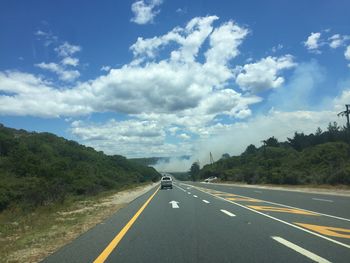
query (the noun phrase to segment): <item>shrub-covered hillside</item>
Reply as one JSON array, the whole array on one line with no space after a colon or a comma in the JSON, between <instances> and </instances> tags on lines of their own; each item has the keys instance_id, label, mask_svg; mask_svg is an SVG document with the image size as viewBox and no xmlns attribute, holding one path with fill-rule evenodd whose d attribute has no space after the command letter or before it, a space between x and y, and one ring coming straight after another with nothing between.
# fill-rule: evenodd
<instances>
[{"instance_id":1,"label":"shrub-covered hillside","mask_svg":"<svg viewBox=\"0 0 350 263\"><path fill-rule=\"evenodd\" d=\"M192 178L197 179L203 179L212 176L216 176L223 180L237 181L251 183L290 184L350 184L350 138L349 129L338 127L336 123L329 124L327 131L323 132L319 129L314 134L306 135L302 133L295 133L293 138L288 138L287 142L278 142L276 138L272 137L262 142L265 144L258 149L253 145L249 145L244 152L239 156L230 157L226 154L219 160L212 165L206 165L201 170L196 173L192 171Z\"/></svg>"},{"instance_id":2,"label":"shrub-covered hillside","mask_svg":"<svg viewBox=\"0 0 350 263\"><path fill-rule=\"evenodd\" d=\"M90 147L82 146L76 142L67 140L49 133L41 133L29 132L7 128L0 124L0 211L12 204L21 204L25 206L37 206L64 200L67 195L93 195L105 190L117 189L126 185L149 181L157 181L160 176L156 170L130 161L120 155L109 156Z\"/></svg>"}]
</instances>

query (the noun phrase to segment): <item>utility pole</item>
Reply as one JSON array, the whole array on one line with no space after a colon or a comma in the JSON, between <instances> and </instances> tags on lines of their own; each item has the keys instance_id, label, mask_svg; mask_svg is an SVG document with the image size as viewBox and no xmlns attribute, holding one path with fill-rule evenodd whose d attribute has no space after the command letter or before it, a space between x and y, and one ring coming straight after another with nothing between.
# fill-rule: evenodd
<instances>
[{"instance_id":1,"label":"utility pole","mask_svg":"<svg viewBox=\"0 0 350 263\"><path fill-rule=\"evenodd\" d=\"M213 165L214 161L211 151L210 153L210 164Z\"/></svg>"},{"instance_id":2,"label":"utility pole","mask_svg":"<svg viewBox=\"0 0 350 263\"><path fill-rule=\"evenodd\" d=\"M347 126L348 130L350 126L349 119L350 111L349 107L350 109L350 104L346 104L345 107L346 105L346 110L341 112L336 115L341 116L346 116L347 120Z\"/></svg>"}]
</instances>

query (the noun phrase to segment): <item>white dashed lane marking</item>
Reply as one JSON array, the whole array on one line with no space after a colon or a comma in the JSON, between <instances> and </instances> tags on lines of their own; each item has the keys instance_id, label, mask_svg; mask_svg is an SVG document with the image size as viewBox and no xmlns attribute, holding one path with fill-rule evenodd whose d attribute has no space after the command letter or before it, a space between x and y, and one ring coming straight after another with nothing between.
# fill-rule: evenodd
<instances>
[{"instance_id":1,"label":"white dashed lane marking","mask_svg":"<svg viewBox=\"0 0 350 263\"><path fill-rule=\"evenodd\" d=\"M320 201L329 202L333 202L333 200L326 199L316 198L312 198L312 200Z\"/></svg>"},{"instance_id":2,"label":"white dashed lane marking","mask_svg":"<svg viewBox=\"0 0 350 263\"><path fill-rule=\"evenodd\" d=\"M277 236L272 236L271 238L280 243L295 251L316 262L325 263L329 263L331 262L327 260L305 249L289 241Z\"/></svg>"},{"instance_id":3,"label":"white dashed lane marking","mask_svg":"<svg viewBox=\"0 0 350 263\"><path fill-rule=\"evenodd\" d=\"M236 215L232 213L231 213L226 210L221 209L220 211L231 217L235 217Z\"/></svg>"}]
</instances>

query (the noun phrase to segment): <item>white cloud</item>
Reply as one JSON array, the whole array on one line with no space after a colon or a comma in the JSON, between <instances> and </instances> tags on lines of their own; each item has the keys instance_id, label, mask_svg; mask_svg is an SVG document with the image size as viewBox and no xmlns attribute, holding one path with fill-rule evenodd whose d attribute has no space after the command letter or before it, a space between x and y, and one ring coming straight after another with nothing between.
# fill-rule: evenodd
<instances>
[{"instance_id":1,"label":"white cloud","mask_svg":"<svg viewBox=\"0 0 350 263\"><path fill-rule=\"evenodd\" d=\"M329 46L334 49L337 48L343 44L344 40L339 34L336 34L329 38L330 41Z\"/></svg>"},{"instance_id":2,"label":"white cloud","mask_svg":"<svg viewBox=\"0 0 350 263\"><path fill-rule=\"evenodd\" d=\"M350 45L348 47L347 45L346 51L345 49L344 55L347 60L350 60Z\"/></svg>"},{"instance_id":3,"label":"white cloud","mask_svg":"<svg viewBox=\"0 0 350 263\"><path fill-rule=\"evenodd\" d=\"M80 75L79 71L75 70L67 70L58 64L54 63L46 63L42 62L34 65L42 69L50 71L57 74L60 80L64 81L71 82L77 79Z\"/></svg>"},{"instance_id":4,"label":"white cloud","mask_svg":"<svg viewBox=\"0 0 350 263\"><path fill-rule=\"evenodd\" d=\"M334 109L338 112L343 111L345 109L345 105L350 103L350 84L348 88L349 89L344 89L341 94L333 99L333 101Z\"/></svg>"},{"instance_id":5,"label":"white cloud","mask_svg":"<svg viewBox=\"0 0 350 263\"><path fill-rule=\"evenodd\" d=\"M58 42L58 37L56 36L50 31L37 30L34 34L37 38L39 40L43 40L44 44L44 46L48 47L49 46Z\"/></svg>"},{"instance_id":6,"label":"white cloud","mask_svg":"<svg viewBox=\"0 0 350 263\"><path fill-rule=\"evenodd\" d=\"M140 0L135 2L134 2L131 7L132 12L134 13L134 17L130 20L133 22L141 25L153 22L155 16L159 13L159 9L155 9L161 5L163 1L161 0Z\"/></svg>"},{"instance_id":7,"label":"white cloud","mask_svg":"<svg viewBox=\"0 0 350 263\"><path fill-rule=\"evenodd\" d=\"M189 135L185 133L182 133L177 136L177 137L184 140L188 140L192 137L190 136Z\"/></svg>"},{"instance_id":8,"label":"white cloud","mask_svg":"<svg viewBox=\"0 0 350 263\"><path fill-rule=\"evenodd\" d=\"M72 67L77 67L79 64L79 59L71 56L80 51L81 51L81 46L73 45L65 41L64 43L53 49L61 59L60 64L52 62L48 63L43 62L35 64L35 66L40 68L44 70L47 70L56 74L60 80L67 82L72 82L76 80L80 76L80 72L77 70L72 70L67 68ZM41 30L36 34L44 34Z\"/></svg>"},{"instance_id":9,"label":"white cloud","mask_svg":"<svg viewBox=\"0 0 350 263\"><path fill-rule=\"evenodd\" d=\"M330 30L323 30L324 38L323 40L321 37L321 33L319 32L315 33L311 33L306 42L304 42L305 47L311 52L317 54L321 54L321 52L320 48L324 46L328 46L332 49L336 49L340 47L345 46L350 39L349 35L334 34L326 38L327 34L328 36L330 32Z\"/></svg>"},{"instance_id":10,"label":"white cloud","mask_svg":"<svg viewBox=\"0 0 350 263\"><path fill-rule=\"evenodd\" d=\"M272 47L271 51L274 53L275 53L280 50L283 49L283 45L282 44L278 44L277 46Z\"/></svg>"},{"instance_id":11,"label":"white cloud","mask_svg":"<svg viewBox=\"0 0 350 263\"><path fill-rule=\"evenodd\" d=\"M276 88L280 87L284 82L284 77L278 76L281 71L285 69L289 69L295 67L296 65L291 55L287 55L279 57L272 57L270 56L262 59L258 62L244 65L240 70L240 73L237 75L236 82L244 91L249 91L255 93L260 92L264 90Z\"/></svg>"},{"instance_id":12,"label":"white cloud","mask_svg":"<svg viewBox=\"0 0 350 263\"><path fill-rule=\"evenodd\" d=\"M210 46L209 50L205 53L206 59L208 64L221 65L225 65L231 59L237 56L239 53L238 47L239 47L244 39L247 35L249 31L245 28L239 26L230 20L229 22L225 23L219 27L214 30L210 37Z\"/></svg>"},{"instance_id":13,"label":"white cloud","mask_svg":"<svg viewBox=\"0 0 350 263\"><path fill-rule=\"evenodd\" d=\"M198 53L199 49L205 40L211 33L213 29L212 23L219 18L215 16L208 16L206 17L196 17L189 21L185 28L177 27L166 34L159 37L155 37L146 39L139 37L136 42L130 47L135 57L142 61L147 58L155 58L159 50L169 44L174 43L180 46L180 48L171 52L171 60L176 61L181 61L190 62L194 60Z\"/></svg>"},{"instance_id":14,"label":"white cloud","mask_svg":"<svg viewBox=\"0 0 350 263\"><path fill-rule=\"evenodd\" d=\"M180 14L183 15L181 14L186 14L187 12L187 8L186 7L184 8L180 8L176 9L176 13Z\"/></svg>"},{"instance_id":15,"label":"white cloud","mask_svg":"<svg viewBox=\"0 0 350 263\"><path fill-rule=\"evenodd\" d=\"M194 18L183 27L177 27L162 35L147 39L140 38L130 47L135 57L131 63L115 69L104 67L108 72L95 79L79 83L75 83L70 87L58 87L42 78L34 75L10 71L0 73L0 114L13 115L28 115L44 117L66 117L87 115L96 112L115 112L127 114L131 120L123 121L110 120L105 123L88 123L84 121L71 122L71 132L83 143L112 154L118 153L130 156L144 156L146 152L150 156L176 156L198 152L193 147L193 140L199 140L201 147L216 134L220 134L242 127L238 125L220 123L223 117L231 122L246 118L252 114L250 106L259 102L263 99L251 94L264 89L279 87L284 81L281 71L295 66L292 56L268 57L246 65L241 68L232 68L231 63L239 54L239 47L249 33L248 29L230 21L217 26L212 25L219 17L213 16ZM37 67L54 72L64 79L76 78L64 76L64 72L69 72L64 66L75 66L71 63L65 64L82 48L66 43L56 49L62 63L38 63ZM233 89L235 79L245 92ZM169 136L173 138L178 143L166 143ZM160 58L156 55L161 51L168 54Z\"/></svg>"},{"instance_id":16,"label":"white cloud","mask_svg":"<svg viewBox=\"0 0 350 263\"><path fill-rule=\"evenodd\" d=\"M239 53L237 48L248 31L230 22L225 23L213 32L212 22L219 18L213 17L194 18L183 28L178 27L163 36L152 38L159 39L162 45L176 40L179 46L169 52L169 58L158 61L149 61L144 65L130 63L118 69L110 69L109 73L87 82L79 83L69 88L44 87L54 94L45 99L49 101L59 94L62 100L66 100L65 103L74 105L81 109L81 114L110 111L131 114L139 118L143 117L161 119L168 118L167 125L173 124L190 126L192 130L197 130L199 126L205 125L219 114L223 114L237 118L242 118L250 115L249 105L259 102L260 98L253 96L244 96L229 87L229 83L233 81L235 77L227 62ZM79 72L75 70L68 70L58 63L38 63L37 67L56 73L62 80L71 81L79 77ZM62 59L72 58L65 55L72 55L80 50L80 47L71 45L67 42L56 49L60 56L66 56ZM150 39L138 40L132 47L136 56L148 61L148 50L136 45ZM196 61L199 50L206 39L210 39L210 45L208 50L202 52L209 58L203 63ZM52 112L53 116L57 116L57 110L50 108L45 109L43 104L42 115L47 116ZM29 99L21 97L21 89L12 99L15 100ZM15 74L4 74L4 78L15 78ZM62 110L62 115L70 115L69 109ZM155 43L152 48L156 52L160 45ZM73 106L72 114L77 115L77 108ZM220 50L225 54L218 55L212 55ZM30 108L24 114L32 114ZM19 84L22 79L15 79ZM222 46L229 50L223 51ZM226 40L230 44L224 44Z\"/></svg>"},{"instance_id":17,"label":"white cloud","mask_svg":"<svg viewBox=\"0 0 350 263\"><path fill-rule=\"evenodd\" d=\"M79 59L71 57L66 57L62 59L61 63L66 66L71 66L75 67L79 65Z\"/></svg>"},{"instance_id":18,"label":"white cloud","mask_svg":"<svg viewBox=\"0 0 350 263\"><path fill-rule=\"evenodd\" d=\"M109 72L111 68L110 66L104 65L103 65L100 70L102 71Z\"/></svg>"},{"instance_id":19,"label":"white cloud","mask_svg":"<svg viewBox=\"0 0 350 263\"><path fill-rule=\"evenodd\" d=\"M76 121L71 124L71 130L72 134L78 137L85 144L91 146L108 154L114 154L116 153L128 156L136 157L141 156L165 156L174 155L172 156L187 154L190 152L191 144L183 143L179 145L165 142L165 132L160 123L153 121L127 120L123 121L118 121L111 119L104 124L92 123L86 123L82 121Z\"/></svg>"},{"instance_id":20,"label":"white cloud","mask_svg":"<svg viewBox=\"0 0 350 263\"><path fill-rule=\"evenodd\" d=\"M67 42L65 42L59 46L55 48L55 50L59 56L64 57L68 57L76 53L81 51L81 47L76 45L73 45Z\"/></svg>"},{"instance_id":21,"label":"white cloud","mask_svg":"<svg viewBox=\"0 0 350 263\"><path fill-rule=\"evenodd\" d=\"M25 73L10 71L0 72L0 92L5 93L0 96L0 115L9 115L49 117L70 116L82 115L92 112L91 106L85 104L83 99L86 95L83 90L79 91L67 90L61 90L55 89L51 83L41 78Z\"/></svg>"},{"instance_id":22,"label":"white cloud","mask_svg":"<svg viewBox=\"0 0 350 263\"><path fill-rule=\"evenodd\" d=\"M321 34L320 32L316 32L315 34L313 31L307 39L306 42L304 42L305 47L310 51L317 52L315 53L320 53L320 51L318 49L320 45L320 40Z\"/></svg>"}]
</instances>

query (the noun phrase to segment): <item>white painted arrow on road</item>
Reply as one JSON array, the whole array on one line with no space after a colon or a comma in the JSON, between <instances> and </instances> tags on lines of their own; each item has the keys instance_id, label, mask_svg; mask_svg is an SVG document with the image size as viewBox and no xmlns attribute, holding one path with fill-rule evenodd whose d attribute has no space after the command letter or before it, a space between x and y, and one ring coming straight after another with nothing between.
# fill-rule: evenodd
<instances>
[{"instance_id":1,"label":"white painted arrow on road","mask_svg":"<svg viewBox=\"0 0 350 263\"><path fill-rule=\"evenodd\" d=\"M179 208L178 203L180 202L175 201L171 201L169 202L172 206L172 208Z\"/></svg>"}]
</instances>

